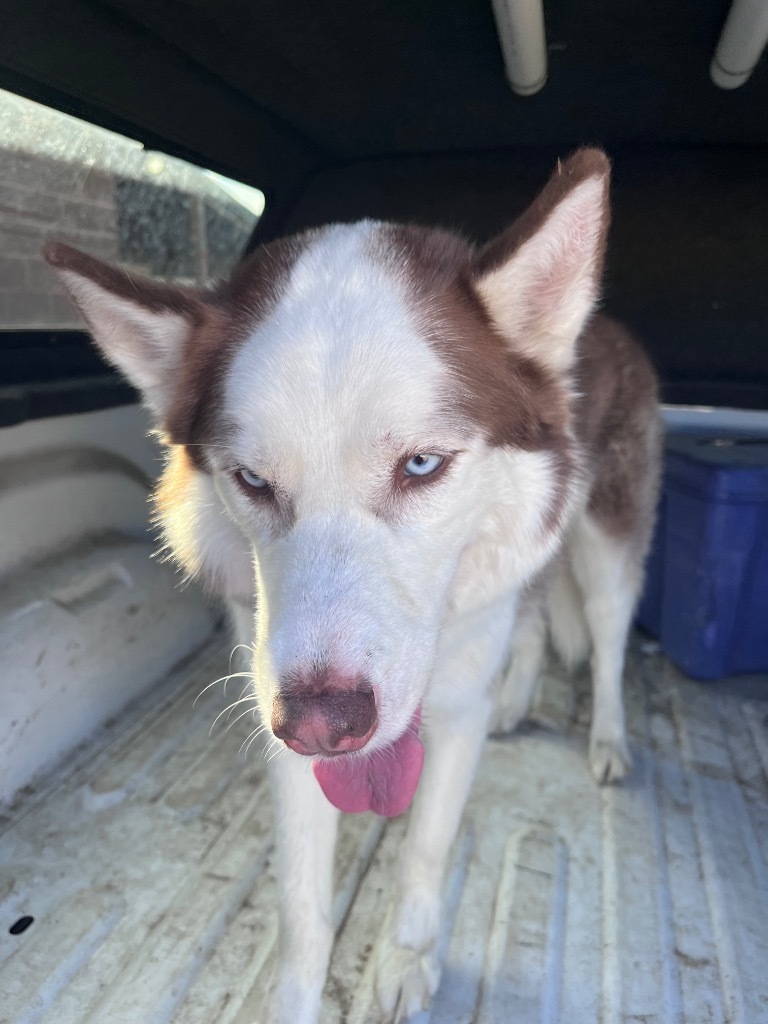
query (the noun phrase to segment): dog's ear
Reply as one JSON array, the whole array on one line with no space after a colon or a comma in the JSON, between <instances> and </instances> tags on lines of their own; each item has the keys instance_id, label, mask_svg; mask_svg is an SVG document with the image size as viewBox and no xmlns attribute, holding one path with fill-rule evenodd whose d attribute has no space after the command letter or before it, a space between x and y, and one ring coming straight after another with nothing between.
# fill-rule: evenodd
<instances>
[{"instance_id":1,"label":"dog's ear","mask_svg":"<svg viewBox=\"0 0 768 1024\"><path fill-rule=\"evenodd\" d=\"M573 361L576 341L598 296L609 217L610 162L602 151L586 149L578 151L560 165L532 206L503 234L479 252L473 267L474 285L495 325L517 350L538 360L554 372L567 372Z\"/></svg>"},{"instance_id":2,"label":"dog's ear","mask_svg":"<svg viewBox=\"0 0 768 1024\"><path fill-rule=\"evenodd\" d=\"M102 352L142 393L148 405L160 422L165 417L171 402L175 372L181 363L188 338L204 316L204 307L200 295L193 290L164 284L134 275L118 267L101 261L63 243L51 242L43 248L43 258L54 269L82 314Z\"/></svg>"}]
</instances>

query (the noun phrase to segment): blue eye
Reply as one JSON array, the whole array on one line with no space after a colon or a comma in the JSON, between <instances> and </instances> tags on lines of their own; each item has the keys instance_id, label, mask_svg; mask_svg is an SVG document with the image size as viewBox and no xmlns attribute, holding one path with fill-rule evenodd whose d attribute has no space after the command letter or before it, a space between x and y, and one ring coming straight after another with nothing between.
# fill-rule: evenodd
<instances>
[{"instance_id":1,"label":"blue eye","mask_svg":"<svg viewBox=\"0 0 768 1024\"><path fill-rule=\"evenodd\" d=\"M444 461L444 456L432 453L428 454L417 454L410 458L403 468L406 475L416 477L422 477L430 475L440 468Z\"/></svg>"},{"instance_id":2,"label":"blue eye","mask_svg":"<svg viewBox=\"0 0 768 1024\"><path fill-rule=\"evenodd\" d=\"M267 480L247 469L240 469L237 474L241 481L250 488L257 490L261 490L268 489L269 485Z\"/></svg>"}]
</instances>

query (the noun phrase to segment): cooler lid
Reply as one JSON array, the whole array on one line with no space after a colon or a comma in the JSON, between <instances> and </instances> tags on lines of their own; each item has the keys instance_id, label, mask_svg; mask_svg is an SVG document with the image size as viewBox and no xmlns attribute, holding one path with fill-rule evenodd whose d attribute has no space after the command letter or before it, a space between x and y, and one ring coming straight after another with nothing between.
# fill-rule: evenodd
<instances>
[{"instance_id":1,"label":"cooler lid","mask_svg":"<svg viewBox=\"0 0 768 1024\"><path fill-rule=\"evenodd\" d=\"M694 490L713 501L768 502L768 436L729 433L713 435L671 435L667 437L665 475L668 484Z\"/></svg>"}]
</instances>

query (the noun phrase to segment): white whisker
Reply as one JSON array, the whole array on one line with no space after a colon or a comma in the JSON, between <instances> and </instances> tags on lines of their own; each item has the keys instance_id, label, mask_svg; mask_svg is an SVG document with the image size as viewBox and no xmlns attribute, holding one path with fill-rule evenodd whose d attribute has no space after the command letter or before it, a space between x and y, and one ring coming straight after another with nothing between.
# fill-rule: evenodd
<instances>
[{"instance_id":1,"label":"white whisker","mask_svg":"<svg viewBox=\"0 0 768 1024\"><path fill-rule=\"evenodd\" d=\"M206 685L200 692L193 702L193 707L196 706L198 700L210 689L214 686L222 682L228 682L231 678L246 677L250 679L248 680L254 681L255 677L250 673L244 671L237 673L232 673L221 677Z\"/></svg>"},{"instance_id":2,"label":"white whisker","mask_svg":"<svg viewBox=\"0 0 768 1024\"><path fill-rule=\"evenodd\" d=\"M237 651L242 648L251 654L255 654L255 648L250 645L242 643L238 643L233 649L231 653L230 658L234 656Z\"/></svg>"},{"instance_id":3,"label":"white whisker","mask_svg":"<svg viewBox=\"0 0 768 1024\"><path fill-rule=\"evenodd\" d=\"M257 698L254 695L249 697L244 697L234 702L225 708L217 715L212 724L209 733L209 737L210 737L217 723L221 718L222 716L235 707L245 702L249 701L255 703Z\"/></svg>"},{"instance_id":4,"label":"white whisker","mask_svg":"<svg viewBox=\"0 0 768 1024\"><path fill-rule=\"evenodd\" d=\"M271 761L275 756L280 754L281 750L284 750L285 748L279 746L271 752L267 758L267 762Z\"/></svg>"},{"instance_id":5,"label":"white whisker","mask_svg":"<svg viewBox=\"0 0 768 1024\"><path fill-rule=\"evenodd\" d=\"M257 709L255 708L249 708L243 712L227 724L224 731L225 733L229 731L233 726L243 718L249 714L255 714Z\"/></svg>"},{"instance_id":6,"label":"white whisker","mask_svg":"<svg viewBox=\"0 0 768 1024\"><path fill-rule=\"evenodd\" d=\"M257 730L253 730L245 739L241 745L238 751L238 757L243 753L243 749L246 745L251 739L256 731Z\"/></svg>"}]
</instances>

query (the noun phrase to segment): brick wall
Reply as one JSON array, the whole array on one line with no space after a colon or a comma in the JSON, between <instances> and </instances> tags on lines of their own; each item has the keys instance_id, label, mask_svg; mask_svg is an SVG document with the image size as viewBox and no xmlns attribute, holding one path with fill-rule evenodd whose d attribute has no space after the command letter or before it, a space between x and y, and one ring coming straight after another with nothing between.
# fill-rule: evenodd
<instances>
[{"instance_id":1,"label":"brick wall","mask_svg":"<svg viewBox=\"0 0 768 1024\"><path fill-rule=\"evenodd\" d=\"M254 218L238 204L213 195L199 197L176 187L119 176L109 171L53 159L47 155L0 149L0 328L67 328L83 326L57 280L40 258L41 247L50 237L65 240L97 257L120 261L138 271L188 283L225 274L243 251L253 226Z\"/></svg>"},{"instance_id":2,"label":"brick wall","mask_svg":"<svg viewBox=\"0 0 768 1024\"><path fill-rule=\"evenodd\" d=\"M118 222L114 176L98 169L53 160L45 156L0 149L0 328L71 327L80 326L79 318L52 274L40 258L40 249L47 239L54 237L68 241L97 256L114 260L119 256Z\"/></svg>"}]
</instances>

